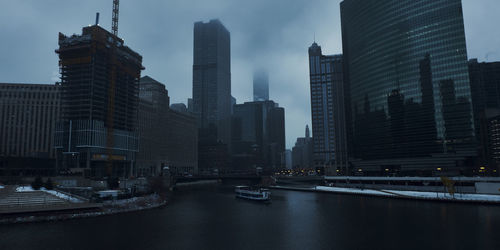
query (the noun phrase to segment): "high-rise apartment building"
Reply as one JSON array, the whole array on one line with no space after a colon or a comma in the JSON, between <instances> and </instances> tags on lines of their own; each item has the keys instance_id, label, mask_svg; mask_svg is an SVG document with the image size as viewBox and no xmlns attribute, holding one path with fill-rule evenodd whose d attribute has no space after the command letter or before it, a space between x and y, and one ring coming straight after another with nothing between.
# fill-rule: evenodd
<instances>
[{"instance_id":1,"label":"high-rise apartment building","mask_svg":"<svg viewBox=\"0 0 500 250\"><path fill-rule=\"evenodd\" d=\"M198 120L198 125L201 131L200 136L205 137L215 136L218 141L229 145L231 136L231 71L230 48L230 33L219 20L212 20L208 23L198 22L194 24L193 88L193 111Z\"/></svg>"},{"instance_id":2,"label":"high-rise apartment building","mask_svg":"<svg viewBox=\"0 0 500 250\"><path fill-rule=\"evenodd\" d=\"M97 25L84 27L81 35L66 36L59 33L59 49L55 50L59 57L59 62L61 74L62 102L61 121L56 128L56 146L62 157L59 167L84 170L86 175L95 176L104 176L108 175L125 176L131 174L138 148L137 135L137 113L139 89L139 80L142 68L142 56L125 46L123 40Z\"/></svg>"},{"instance_id":3,"label":"high-rise apartment building","mask_svg":"<svg viewBox=\"0 0 500 250\"><path fill-rule=\"evenodd\" d=\"M54 84L20 84L0 83L0 176L15 176L52 175L56 173L55 164L54 133L55 125L60 113L60 85Z\"/></svg>"},{"instance_id":4,"label":"high-rise apartment building","mask_svg":"<svg viewBox=\"0 0 500 250\"><path fill-rule=\"evenodd\" d=\"M313 157L315 167L321 168L325 168L326 172L330 174L337 172L345 172L347 167L347 136L344 99L343 64L342 55L333 55L327 56L322 54L321 47L314 43L309 49L310 79L311 101L312 127L313 135Z\"/></svg>"},{"instance_id":5,"label":"high-rise apartment building","mask_svg":"<svg viewBox=\"0 0 500 250\"><path fill-rule=\"evenodd\" d=\"M268 72L264 70L258 70L254 72L253 77L253 100L256 101L265 101L269 100L269 79Z\"/></svg>"},{"instance_id":6,"label":"high-rise apartment building","mask_svg":"<svg viewBox=\"0 0 500 250\"><path fill-rule=\"evenodd\" d=\"M341 11L344 69L347 116L350 120L349 134L352 145L352 162L358 173L373 174L380 174L387 170L396 174L402 172L417 174L431 174L437 171L467 171L467 166L475 155L473 127L465 35L461 0L423 1L404 0L400 1L386 0L369 1L361 0L344 0L341 4Z\"/></svg>"}]
</instances>

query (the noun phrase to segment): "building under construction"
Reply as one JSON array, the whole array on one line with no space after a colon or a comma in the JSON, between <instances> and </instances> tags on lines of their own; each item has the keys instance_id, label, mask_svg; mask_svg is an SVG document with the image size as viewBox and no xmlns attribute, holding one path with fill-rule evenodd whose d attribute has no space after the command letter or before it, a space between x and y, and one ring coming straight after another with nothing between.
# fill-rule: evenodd
<instances>
[{"instance_id":1,"label":"building under construction","mask_svg":"<svg viewBox=\"0 0 500 250\"><path fill-rule=\"evenodd\" d=\"M96 19L96 25L83 28L82 34L69 36L59 33L59 49L55 50L59 57L59 62L61 77L61 102L62 106L61 117L56 129L56 147L58 151L58 168L63 171L68 171L74 173L82 173L86 176L100 177L105 176L128 176L132 171L138 149L137 128L136 124L138 104L139 82L142 67L142 56L125 46L122 39L99 26Z\"/></svg>"}]
</instances>

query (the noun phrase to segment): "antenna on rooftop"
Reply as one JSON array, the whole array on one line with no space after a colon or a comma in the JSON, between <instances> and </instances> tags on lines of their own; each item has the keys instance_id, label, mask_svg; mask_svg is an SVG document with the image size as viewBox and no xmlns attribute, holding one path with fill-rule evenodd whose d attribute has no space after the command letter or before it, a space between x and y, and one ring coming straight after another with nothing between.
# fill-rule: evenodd
<instances>
[{"instance_id":1,"label":"antenna on rooftop","mask_svg":"<svg viewBox=\"0 0 500 250\"><path fill-rule=\"evenodd\" d=\"M99 15L100 15L98 11L96 14L96 18L95 25L97 26L99 23Z\"/></svg>"},{"instance_id":2,"label":"antenna on rooftop","mask_svg":"<svg viewBox=\"0 0 500 250\"><path fill-rule=\"evenodd\" d=\"M113 4L112 19L112 33L116 36L118 36L118 28L119 10L119 0L113 0Z\"/></svg>"}]
</instances>

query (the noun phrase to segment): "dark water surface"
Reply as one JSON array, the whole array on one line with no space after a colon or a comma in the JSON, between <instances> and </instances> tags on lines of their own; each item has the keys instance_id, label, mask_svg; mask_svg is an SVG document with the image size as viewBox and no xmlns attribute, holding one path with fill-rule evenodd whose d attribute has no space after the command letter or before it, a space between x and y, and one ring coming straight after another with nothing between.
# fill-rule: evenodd
<instances>
[{"instance_id":1,"label":"dark water surface","mask_svg":"<svg viewBox=\"0 0 500 250\"><path fill-rule=\"evenodd\" d=\"M164 208L147 211L93 218L47 223L41 223L0 226L0 249L267 249L500 249L500 206L490 206L399 200L318 193L309 193L272 190L273 204L267 205L236 199L231 186L208 187L204 190L184 190L176 192L170 204Z\"/></svg>"}]
</instances>

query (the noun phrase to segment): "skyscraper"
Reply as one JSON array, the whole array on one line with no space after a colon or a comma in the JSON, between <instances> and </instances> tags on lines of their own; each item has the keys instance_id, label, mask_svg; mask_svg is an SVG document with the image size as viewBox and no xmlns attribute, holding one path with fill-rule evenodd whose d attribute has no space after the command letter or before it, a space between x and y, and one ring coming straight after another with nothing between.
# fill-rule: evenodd
<instances>
[{"instance_id":1,"label":"skyscraper","mask_svg":"<svg viewBox=\"0 0 500 250\"><path fill-rule=\"evenodd\" d=\"M360 172L380 173L384 168L395 172L420 173L430 174L437 169L444 171L460 171L474 155L474 138L471 107L471 95L467 65L467 57L461 0L423 1L404 0L400 1L386 0L373 1L355 0L344 0L341 4L341 13L344 65L344 77L346 84L347 116L350 120L350 132L353 152L351 156L356 159L353 163Z\"/></svg>"},{"instance_id":2,"label":"skyscraper","mask_svg":"<svg viewBox=\"0 0 500 250\"><path fill-rule=\"evenodd\" d=\"M336 170L341 171L346 171L347 161L347 134L345 122L344 89L342 62L342 55L336 55L326 56L322 54L321 47L314 43L309 49L310 75L311 105L313 140L313 157L315 166L319 168L327 168L326 172L330 174Z\"/></svg>"},{"instance_id":3,"label":"skyscraper","mask_svg":"<svg viewBox=\"0 0 500 250\"><path fill-rule=\"evenodd\" d=\"M253 79L253 96L254 101L265 101L269 100L269 83L268 72L263 70L258 70L254 72Z\"/></svg>"},{"instance_id":4,"label":"skyscraper","mask_svg":"<svg viewBox=\"0 0 500 250\"><path fill-rule=\"evenodd\" d=\"M230 43L230 33L219 20L211 20L207 23L199 22L194 23L193 89L193 110L198 120L198 125L201 132L200 137L214 136L221 143L230 144L231 126L231 76Z\"/></svg>"},{"instance_id":5,"label":"skyscraper","mask_svg":"<svg viewBox=\"0 0 500 250\"><path fill-rule=\"evenodd\" d=\"M281 155L285 150L284 108L279 107L272 101L263 101L259 102L247 102L235 105L233 119L233 159L237 162L239 162L238 167L246 166L243 168L262 167L267 170L276 169L281 166Z\"/></svg>"},{"instance_id":6,"label":"skyscraper","mask_svg":"<svg viewBox=\"0 0 500 250\"><path fill-rule=\"evenodd\" d=\"M140 73L142 69L142 56L125 46L123 40L97 25L84 27L81 35L65 36L59 32L59 49L55 51L59 56L59 62L61 74L61 103L62 107L61 118L56 129L56 146L62 157L62 167L86 169L86 173L92 176L118 175L125 176L131 173L138 147L137 136L137 115Z\"/></svg>"}]
</instances>

